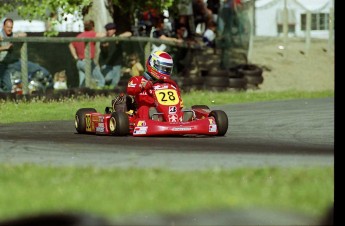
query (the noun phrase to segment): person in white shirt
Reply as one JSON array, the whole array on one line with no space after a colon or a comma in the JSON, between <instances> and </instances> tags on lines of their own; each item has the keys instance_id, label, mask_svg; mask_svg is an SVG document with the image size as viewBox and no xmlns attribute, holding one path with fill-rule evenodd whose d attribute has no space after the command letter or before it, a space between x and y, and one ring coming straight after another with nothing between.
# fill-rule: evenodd
<instances>
[{"instance_id":1,"label":"person in white shirt","mask_svg":"<svg viewBox=\"0 0 345 226\"><path fill-rule=\"evenodd\" d=\"M214 21L210 21L207 26L207 28L203 34L203 41L206 45L206 46L214 48L215 46L216 30L216 23Z\"/></svg>"}]
</instances>

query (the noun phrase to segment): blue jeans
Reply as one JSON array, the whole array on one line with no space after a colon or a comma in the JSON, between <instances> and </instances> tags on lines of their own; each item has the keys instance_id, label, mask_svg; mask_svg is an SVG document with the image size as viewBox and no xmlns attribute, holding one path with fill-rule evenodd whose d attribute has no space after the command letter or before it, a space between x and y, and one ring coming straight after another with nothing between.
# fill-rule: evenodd
<instances>
[{"instance_id":1,"label":"blue jeans","mask_svg":"<svg viewBox=\"0 0 345 226\"><path fill-rule=\"evenodd\" d=\"M94 63L94 61L92 61L91 64L91 69L92 73L91 74L91 78L97 83L97 87L101 88L104 87L105 83L105 80L103 74L102 74L99 66ZM85 64L86 66L85 60L78 60L76 65L78 70L79 76L79 86L81 87L85 87Z\"/></svg>"},{"instance_id":2,"label":"blue jeans","mask_svg":"<svg viewBox=\"0 0 345 226\"><path fill-rule=\"evenodd\" d=\"M105 81L106 83L110 83L110 86L114 87L113 88L117 86L120 80L121 76L121 65L114 65L116 66L108 65L104 65L101 67L102 71L102 72L105 76Z\"/></svg>"},{"instance_id":3,"label":"blue jeans","mask_svg":"<svg viewBox=\"0 0 345 226\"><path fill-rule=\"evenodd\" d=\"M8 65L6 64L0 63L0 91L3 92L11 92L12 88L11 76L9 71L8 69Z\"/></svg>"},{"instance_id":4,"label":"blue jeans","mask_svg":"<svg viewBox=\"0 0 345 226\"><path fill-rule=\"evenodd\" d=\"M4 64L0 63L0 91L1 89L5 92L10 92L12 88L12 81L11 74L12 74L16 71L21 72L21 60L18 60L13 63L9 64ZM48 78L50 74L50 73L47 69L43 67L38 64L29 61L27 62L28 72L28 79L30 82L33 76L36 72L41 71L44 77Z\"/></svg>"},{"instance_id":5,"label":"blue jeans","mask_svg":"<svg viewBox=\"0 0 345 226\"><path fill-rule=\"evenodd\" d=\"M44 77L48 77L50 74L50 73L47 69L43 67L38 64L34 63L30 61L27 62L28 70L28 76L29 82L33 76L36 72L40 71L43 73ZM8 65L8 69L12 74L14 71L18 71L21 72L21 60L19 60L13 63Z\"/></svg>"}]
</instances>

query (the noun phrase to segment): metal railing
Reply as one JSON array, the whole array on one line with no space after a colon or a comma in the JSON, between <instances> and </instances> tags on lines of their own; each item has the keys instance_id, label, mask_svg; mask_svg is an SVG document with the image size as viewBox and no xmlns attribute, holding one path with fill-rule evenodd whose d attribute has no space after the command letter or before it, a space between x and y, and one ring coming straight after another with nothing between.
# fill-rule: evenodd
<instances>
[{"instance_id":1,"label":"metal railing","mask_svg":"<svg viewBox=\"0 0 345 226\"><path fill-rule=\"evenodd\" d=\"M114 37L92 38L87 38L65 37L19 37L3 38L3 41L8 42L16 42L23 43L20 50L21 68L21 78L23 86L23 94L29 94L28 82L28 43L62 43L81 42L85 42L85 60L86 64L85 71L85 83L86 87L91 87L91 63L92 61L90 55L90 42L112 42L116 41L127 42L142 42L146 43L145 52L145 58L147 58L151 51L151 44L165 44L170 46L174 46L182 48L198 49L202 49L203 45L192 43L185 42L179 43L172 41L168 41L155 38L143 37L139 37L133 36L131 37Z\"/></svg>"}]
</instances>

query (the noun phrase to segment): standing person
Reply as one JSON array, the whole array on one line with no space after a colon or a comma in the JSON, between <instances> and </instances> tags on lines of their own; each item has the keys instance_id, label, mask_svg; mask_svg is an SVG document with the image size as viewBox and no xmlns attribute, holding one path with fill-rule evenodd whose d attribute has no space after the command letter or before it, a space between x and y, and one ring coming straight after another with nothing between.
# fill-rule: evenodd
<instances>
[{"instance_id":1,"label":"standing person","mask_svg":"<svg viewBox=\"0 0 345 226\"><path fill-rule=\"evenodd\" d=\"M3 22L3 26L0 32L0 91L9 92L11 92L12 86L10 71L8 70L10 65L18 60L18 58L13 52L14 44L10 42L2 42L3 38L16 37L24 37L28 35L25 33L14 33L12 32L13 28L13 20L10 18L6 18Z\"/></svg>"},{"instance_id":2,"label":"standing person","mask_svg":"<svg viewBox=\"0 0 345 226\"><path fill-rule=\"evenodd\" d=\"M105 42L101 43L100 48L101 49L100 58L102 72L105 76L105 80L106 84L111 86L113 88L117 86L121 77L121 68L123 64L123 52L122 44L116 40L111 42ZM105 25L106 33L106 37L116 37L116 23L109 23ZM128 37L133 36L131 32L127 31L119 35L119 37Z\"/></svg>"},{"instance_id":3,"label":"standing person","mask_svg":"<svg viewBox=\"0 0 345 226\"><path fill-rule=\"evenodd\" d=\"M180 39L175 37L171 37L169 32L168 31L164 29L164 23L163 16L161 16L157 21L155 25L156 26L152 28L150 36L154 38L157 38L161 40L174 42L177 43L182 43L184 39ZM152 43L152 48L151 53L153 53L156 51L166 51L167 49L167 45L165 45L164 43L159 45L153 44Z\"/></svg>"},{"instance_id":4,"label":"standing person","mask_svg":"<svg viewBox=\"0 0 345 226\"><path fill-rule=\"evenodd\" d=\"M85 42L73 42L69 44L69 48L72 55L75 60L79 75L79 87L85 87L85 68L86 64L85 59ZM96 51L95 42L90 42L90 48L91 68L91 72L92 70L91 76L93 80L97 83L97 88L103 88L105 84L105 80L103 75L101 72L99 65L96 64L95 59L95 55ZM78 38L86 38L105 37L105 33L94 32L94 20L89 20L84 22L84 31L76 36Z\"/></svg>"},{"instance_id":5,"label":"standing person","mask_svg":"<svg viewBox=\"0 0 345 226\"><path fill-rule=\"evenodd\" d=\"M127 94L133 96L135 100L138 114L139 118L149 119L149 113L152 107L155 108L155 101L151 94L152 90L153 82L159 80L163 80L168 79L172 82L174 82L170 80L170 76L173 70L173 60L171 56L166 52L160 51L156 51L150 55L146 62L146 70L143 75L131 77L128 83L127 90ZM175 84L177 88L178 94L182 104L181 95L177 85Z\"/></svg>"}]
</instances>

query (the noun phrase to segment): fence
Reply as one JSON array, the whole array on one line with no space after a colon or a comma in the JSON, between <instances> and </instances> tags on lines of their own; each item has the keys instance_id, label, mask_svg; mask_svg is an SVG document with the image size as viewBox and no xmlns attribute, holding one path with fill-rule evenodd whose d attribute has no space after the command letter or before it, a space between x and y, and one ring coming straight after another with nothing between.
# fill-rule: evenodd
<instances>
[{"instance_id":1,"label":"fence","mask_svg":"<svg viewBox=\"0 0 345 226\"><path fill-rule=\"evenodd\" d=\"M131 43L139 43L145 46L144 51L145 59L148 57L151 51L151 44L164 44L171 47L183 48L197 50L201 50L203 47L200 45L186 42L182 43L177 43L154 38L142 37L131 37L127 38L119 37L89 38L63 37L19 37L17 38L4 38L3 41L18 43L22 43L20 48L21 70L21 78L23 85L23 94L29 94L28 83L28 46L32 43L62 43L81 42L85 42L85 59L86 63L85 74L85 79L86 87L92 88L91 79L91 69L90 46L90 42L94 42L98 43L103 42L115 42L115 41ZM40 49L40 51L45 51L45 49ZM62 60L61 58L56 60Z\"/></svg>"}]
</instances>

